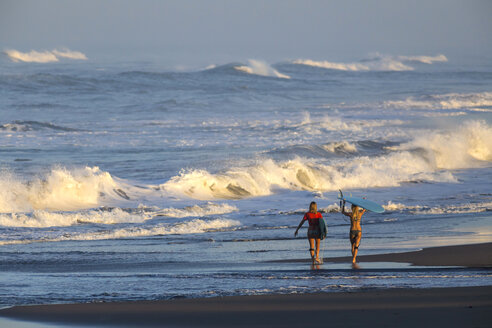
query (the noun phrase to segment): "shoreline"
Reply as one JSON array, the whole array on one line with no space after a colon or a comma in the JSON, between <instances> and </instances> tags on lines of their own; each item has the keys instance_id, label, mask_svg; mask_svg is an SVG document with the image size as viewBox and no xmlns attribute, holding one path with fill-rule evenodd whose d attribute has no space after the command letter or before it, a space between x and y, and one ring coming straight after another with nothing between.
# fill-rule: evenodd
<instances>
[{"instance_id":1,"label":"shoreline","mask_svg":"<svg viewBox=\"0 0 492 328\"><path fill-rule=\"evenodd\" d=\"M357 256L357 260L361 262L387 262L410 263L415 266L460 266L473 268L488 267L492 267L492 242L488 243L434 247L427 248L417 251L398 253L367 255ZM325 261L333 263L351 262L353 257L343 257L341 258L325 258Z\"/></svg>"},{"instance_id":2,"label":"shoreline","mask_svg":"<svg viewBox=\"0 0 492 328\"><path fill-rule=\"evenodd\" d=\"M421 250L408 252L365 255L357 255L357 263L372 262L386 262L409 263L415 266L459 266L473 268L487 268L492 267L492 242L486 243L461 245L443 246L425 248ZM346 256L344 257L323 257L323 263L352 263L352 256ZM311 262L311 259L292 259L286 260L271 261L280 263L284 262Z\"/></svg>"},{"instance_id":3,"label":"shoreline","mask_svg":"<svg viewBox=\"0 0 492 328\"><path fill-rule=\"evenodd\" d=\"M110 303L96 303L26 306L21 306L0 310L0 317L17 320L73 326L78 325L88 325L130 327L275 327L354 327L358 326L381 327L414 327L418 325L448 327L488 327L492 318L492 286L418 289L391 289L338 293L244 296L219 297L211 298Z\"/></svg>"},{"instance_id":4,"label":"shoreline","mask_svg":"<svg viewBox=\"0 0 492 328\"><path fill-rule=\"evenodd\" d=\"M4 319L42 323L62 324L67 326L88 325L130 327L288 327L358 327L362 326L377 327L383 326L394 327L436 326L457 327L488 327L492 319L492 286L488 285L479 287L402 288L372 289L342 292L303 294L239 296L151 301L63 304L16 306L10 308L0 309L0 323ZM420 251L359 256L360 262L403 262L421 266L458 266L488 268L492 267L492 243L426 248ZM351 256L338 258L325 258L325 263L351 262ZM296 259L276 262L307 262L310 260Z\"/></svg>"}]
</instances>

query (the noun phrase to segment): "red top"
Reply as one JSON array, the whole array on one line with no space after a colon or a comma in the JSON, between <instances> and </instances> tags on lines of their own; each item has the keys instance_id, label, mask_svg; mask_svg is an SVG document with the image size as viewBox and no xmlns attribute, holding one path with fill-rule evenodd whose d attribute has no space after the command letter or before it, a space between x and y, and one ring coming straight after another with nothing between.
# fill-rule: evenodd
<instances>
[{"instance_id":1,"label":"red top","mask_svg":"<svg viewBox=\"0 0 492 328\"><path fill-rule=\"evenodd\" d=\"M319 226L319 219L323 217L322 216L320 212L312 213L313 212L308 212L306 213L305 214L303 220L308 220L309 226L310 228Z\"/></svg>"}]
</instances>

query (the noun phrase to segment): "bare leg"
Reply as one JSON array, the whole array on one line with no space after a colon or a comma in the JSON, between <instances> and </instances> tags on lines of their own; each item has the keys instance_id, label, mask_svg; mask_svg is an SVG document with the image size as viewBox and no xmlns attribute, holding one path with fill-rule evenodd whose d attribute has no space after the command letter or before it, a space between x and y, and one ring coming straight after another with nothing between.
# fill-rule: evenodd
<instances>
[{"instance_id":1,"label":"bare leg","mask_svg":"<svg viewBox=\"0 0 492 328\"><path fill-rule=\"evenodd\" d=\"M316 256L315 261L320 262L319 256L320 248L320 239L318 238L316 238Z\"/></svg>"},{"instance_id":2,"label":"bare leg","mask_svg":"<svg viewBox=\"0 0 492 328\"><path fill-rule=\"evenodd\" d=\"M309 243L310 247L309 251L310 251L311 258L314 260L315 259L314 246L315 242L314 238L308 238Z\"/></svg>"},{"instance_id":3,"label":"bare leg","mask_svg":"<svg viewBox=\"0 0 492 328\"><path fill-rule=\"evenodd\" d=\"M356 257L358 252L358 248L360 244L361 237L361 233L359 233L352 244L352 254L353 256L352 263L356 263Z\"/></svg>"}]
</instances>

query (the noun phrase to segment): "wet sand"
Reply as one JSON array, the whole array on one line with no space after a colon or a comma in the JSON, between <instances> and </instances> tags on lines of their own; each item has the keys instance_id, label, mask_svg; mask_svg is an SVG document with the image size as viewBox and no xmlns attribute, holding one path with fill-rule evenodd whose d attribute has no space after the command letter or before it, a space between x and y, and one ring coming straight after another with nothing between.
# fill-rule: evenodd
<instances>
[{"instance_id":1,"label":"wet sand","mask_svg":"<svg viewBox=\"0 0 492 328\"><path fill-rule=\"evenodd\" d=\"M23 306L0 310L0 316L11 319L72 325L132 327L419 327L489 327L492 319L492 286L475 287L423 289L392 289L337 293L224 297L159 301ZM492 242L487 244L431 248L418 252L364 256L360 256L362 261L402 261L422 265L438 265L464 265L476 267L491 267L490 254ZM346 261L346 258L324 260L328 261Z\"/></svg>"},{"instance_id":2,"label":"wet sand","mask_svg":"<svg viewBox=\"0 0 492 328\"><path fill-rule=\"evenodd\" d=\"M357 256L357 262L389 262L410 263L417 266L453 266L476 267L492 267L492 243L487 243L467 245L450 246L426 248L420 251L372 255L363 255ZM337 263L351 262L353 257L340 257L336 258L324 258L324 262Z\"/></svg>"},{"instance_id":3,"label":"wet sand","mask_svg":"<svg viewBox=\"0 0 492 328\"><path fill-rule=\"evenodd\" d=\"M399 289L377 290L349 293L337 293L286 295L249 296L145 302L74 304L16 307L0 311L0 315L15 319L71 325L112 325L120 327L302 327L470 327L489 327L492 319L492 286L480 287L429 289Z\"/></svg>"}]
</instances>

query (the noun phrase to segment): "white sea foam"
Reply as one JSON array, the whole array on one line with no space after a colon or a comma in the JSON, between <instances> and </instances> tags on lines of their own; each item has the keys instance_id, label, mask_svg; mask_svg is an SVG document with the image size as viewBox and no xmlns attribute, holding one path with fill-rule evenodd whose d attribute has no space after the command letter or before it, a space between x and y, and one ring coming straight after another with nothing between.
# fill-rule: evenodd
<instances>
[{"instance_id":1,"label":"white sea foam","mask_svg":"<svg viewBox=\"0 0 492 328\"><path fill-rule=\"evenodd\" d=\"M453 169L468 168L476 166L476 161L484 161L488 162L492 161L492 127L481 121L468 121L463 123L460 128L454 128L450 131L438 132L433 132L426 135L417 136L414 140L399 147L400 150L423 149L426 153L426 159L431 162L434 167L441 169Z\"/></svg>"},{"instance_id":2,"label":"white sea foam","mask_svg":"<svg viewBox=\"0 0 492 328\"><path fill-rule=\"evenodd\" d=\"M55 62L59 61L55 54L49 51L37 52L39 51L32 50L29 52L24 53L16 50L5 50L4 52L12 61L17 62L25 62L44 63Z\"/></svg>"},{"instance_id":3,"label":"white sea foam","mask_svg":"<svg viewBox=\"0 0 492 328\"><path fill-rule=\"evenodd\" d=\"M0 125L0 131L11 132L24 132L29 131L32 129L30 127L25 125L26 124L18 123L8 123Z\"/></svg>"},{"instance_id":4,"label":"white sea foam","mask_svg":"<svg viewBox=\"0 0 492 328\"><path fill-rule=\"evenodd\" d=\"M203 205L195 205L186 207L182 209L176 208L168 208L160 210L157 212L153 213L153 215L166 216L178 218L188 217L193 216L203 216L218 215L225 214L233 212L238 211L237 207L227 204L218 204L209 202Z\"/></svg>"},{"instance_id":5,"label":"white sea foam","mask_svg":"<svg viewBox=\"0 0 492 328\"><path fill-rule=\"evenodd\" d=\"M397 58L400 60L405 61L418 62L426 64L432 64L436 62L447 62L448 60L446 56L442 54L434 56L398 56Z\"/></svg>"},{"instance_id":6,"label":"white sea foam","mask_svg":"<svg viewBox=\"0 0 492 328\"><path fill-rule=\"evenodd\" d=\"M293 61L294 64L298 64L303 65L323 68L330 69L346 71L368 71L370 70L369 66L365 65L361 63L341 63L325 61L316 61L308 59L298 59Z\"/></svg>"},{"instance_id":7,"label":"white sea foam","mask_svg":"<svg viewBox=\"0 0 492 328\"><path fill-rule=\"evenodd\" d=\"M492 92L483 92L481 93L465 93L461 94L457 93L443 94L433 95L421 97L409 97L404 100L390 101L383 102L383 107L387 108L406 109L467 109L473 111L489 111L486 107L492 107Z\"/></svg>"},{"instance_id":8,"label":"white sea foam","mask_svg":"<svg viewBox=\"0 0 492 328\"><path fill-rule=\"evenodd\" d=\"M283 126L302 128L306 133L313 135L314 134L322 134L321 130L332 131L362 131L373 128L393 126L396 125L402 125L405 123L401 120L381 120L383 119L372 120L368 119L364 120L355 120L355 119L347 121L336 117L326 115L320 116L313 120L308 112L304 112L302 122L289 122L291 121L282 122Z\"/></svg>"},{"instance_id":9,"label":"white sea foam","mask_svg":"<svg viewBox=\"0 0 492 328\"><path fill-rule=\"evenodd\" d=\"M105 208L64 212L60 211L53 211L37 210L27 213L25 212L0 214L0 226L9 227L29 227L34 228L55 227L70 226L82 224L103 224L108 225L124 223L141 223L147 220L162 216L177 218L194 217L201 217L219 215L230 213L238 210L237 207L226 204L209 203L204 204L189 206L182 208L166 208L164 209L141 206L137 209L125 210L118 208Z\"/></svg>"},{"instance_id":10,"label":"white sea foam","mask_svg":"<svg viewBox=\"0 0 492 328\"><path fill-rule=\"evenodd\" d=\"M436 172L426 159L414 155L409 152L400 152L376 158L362 157L349 161L345 161L330 165L324 165L311 160L299 158L284 162L278 162L268 159L249 167L231 169L224 173L212 174L204 170L196 170L184 171L161 186L165 190L174 194L191 197L197 199L237 199L255 196L264 196L273 193L276 188L296 190L325 191L332 191L341 188L360 188L398 186L403 182L416 180L456 182L456 179L448 172Z\"/></svg>"},{"instance_id":11,"label":"white sea foam","mask_svg":"<svg viewBox=\"0 0 492 328\"><path fill-rule=\"evenodd\" d=\"M411 181L458 182L452 173L442 169L452 169L473 167L480 165L480 161L492 162L492 128L482 122L470 121L452 132L431 132L424 136L420 135L410 142L394 149L391 153L375 157L363 156L348 160L340 160L336 162L324 163L311 159L299 158L287 161L279 162L268 159L261 160L251 166L231 168L224 172L213 174L205 170L185 170L162 185L162 189L172 194L205 200L218 199L238 199L248 197L271 195L276 188L296 190L325 191L354 188L385 187L399 186L403 182Z\"/></svg>"},{"instance_id":12,"label":"white sea foam","mask_svg":"<svg viewBox=\"0 0 492 328\"><path fill-rule=\"evenodd\" d=\"M97 167L85 167L85 168L69 170L65 168L55 168L50 171L46 175L37 177L30 181L24 181L12 173L4 170L0 172L0 213L25 212L29 212L35 210L44 210L69 211L94 207L99 205L100 198L108 195L115 199L124 199L129 197L122 189L122 184L118 182L107 172L102 171Z\"/></svg>"},{"instance_id":13,"label":"white sea foam","mask_svg":"<svg viewBox=\"0 0 492 328\"><path fill-rule=\"evenodd\" d=\"M344 142L333 142L322 146L324 149L330 152L335 153L353 153L357 152L357 147L354 143L350 143L346 141L342 141Z\"/></svg>"},{"instance_id":14,"label":"white sea foam","mask_svg":"<svg viewBox=\"0 0 492 328\"><path fill-rule=\"evenodd\" d=\"M70 50L65 48L60 50L56 49L49 51L38 51L32 50L29 52L21 52L14 49L10 49L3 51L9 58L11 60L15 62L22 62L43 63L58 62L60 58L70 59L75 60L87 60L86 55L80 52Z\"/></svg>"},{"instance_id":15,"label":"white sea foam","mask_svg":"<svg viewBox=\"0 0 492 328\"><path fill-rule=\"evenodd\" d=\"M423 205L406 205L399 203L394 203L390 201L387 205L383 205L384 209L389 212L402 211L408 211L413 214L428 215L457 214L478 213L492 210L492 202L478 203L471 203L454 205L450 205L438 207L431 207Z\"/></svg>"},{"instance_id":16,"label":"white sea foam","mask_svg":"<svg viewBox=\"0 0 492 328\"><path fill-rule=\"evenodd\" d=\"M38 210L31 213L18 213L0 214L0 226L17 227L33 227L35 228L61 226L69 226L88 223L99 224L137 223L153 218L149 213L129 213L119 208L115 208L110 210L94 210L74 212L53 212Z\"/></svg>"},{"instance_id":17,"label":"white sea foam","mask_svg":"<svg viewBox=\"0 0 492 328\"><path fill-rule=\"evenodd\" d=\"M48 237L41 239L12 239L0 241L0 245L17 244L21 244L37 242L77 241L90 240L118 239L123 238L133 238L155 236L175 234L195 234L204 233L210 231L232 228L241 224L239 221L227 219L214 219L210 220L194 219L189 221L171 224L162 224L155 226L134 226L125 228L108 230L102 230L85 233L81 233L73 232L54 237Z\"/></svg>"},{"instance_id":18,"label":"white sea foam","mask_svg":"<svg viewBox=\"0 0 492 328\"><path fill-rule=\"evenodd\" d=\"M290 76L280 73L265 62L257 60L248 60L249 65L245 66L235 66L236 70L251 74L263 76L267 76L288 79L290 79Z\"/></svg>"},{"instance_id":19,"label":"white sea foam","mask_svg":"<svg viewBox=\"0 0 492 328\"><path fill-rule=\"evenodd\" d=\"M52 53L59 58L64 58L76 60L86 60L88 59L86 55L81 52L77 51L73 51L65 48L64 49L58 50L52 50Z\"/></svg>"},{"instance_id":20,"label":"white sea foam","mask_svg":"<svg viewBox=\"0 0 492 328\"><path fill-rule=\"evenodd\" d=\"M390 58L381 58L381 59L364 62L348 63L340 63L325 61L315 61L307 59L300 59L293 61L294 64L298 64L329 69L347 71L410 71L415 69L410 66L406 65L400 61Z\"/></svg>"},{"instance_id":21,"label":"white sea foam","mask_svg":"<svg viewBox=\"0 0 492 328\"><path fill-rule=\"evenodd\" d=\"M446 56L442 55L432 56L391 56L376 54L367 59L359 62L342 63L344 62L317 61L309 59L298 59L293 61L294 64L304 65L329 69L345 71L412 71L414 68L405 64L404 62L416 62L428 64L432 64L436 62L446 62L447 60Z\"/></svg>"}]
</instances>

